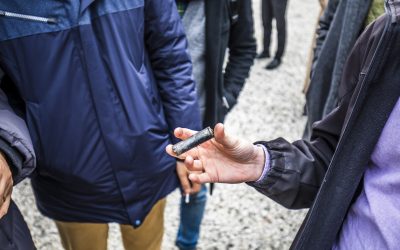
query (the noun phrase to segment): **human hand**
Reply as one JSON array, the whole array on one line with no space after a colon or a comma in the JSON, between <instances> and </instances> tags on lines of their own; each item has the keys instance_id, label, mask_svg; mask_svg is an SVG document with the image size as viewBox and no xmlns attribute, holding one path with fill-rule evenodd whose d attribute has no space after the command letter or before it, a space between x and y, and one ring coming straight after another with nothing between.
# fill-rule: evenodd
<instances>
[{"instance_id":1,"label":"human hand","mask_svg":"<svg viewBox=\"0 0 400 250\"><path fill-rule=\"evenodd\" d=\"M0 153L0 219L6 214L7 214L8 210L11 200L11 196L13 187L13 183L12 174L5 158L1 152Z\"/></svg>"},{"instance_id":2,"label":"human hand","mask_svg":"<svg viewBox=\"0 0 400 250\"><path fill-rule=\"evenodd\" d=\"M194 173L190 173L189 178L192 182L201 184L206 183L237 183L255 181L261 176L265 161L263 149L252 144L227 135L226 136L223 124L217 124L214 129L215 138L208 141L192 149L181 155L176 156L172 149L172 145L168 145L166 150L170 155L184 160L185 165L189 171L197 171ZM173 132L177 138L184 140L196 133L196 131L182 128L178 128Z\"/></svg>"},{"instance_id":3,"label":"human hand","mask_svg":"<svg viewBox=\"0 0 400 250\"><path fill-rule=\"evenodd\" d=\"M191 183L188 177L190 172L187 169L184 163L180 161L177 161L177 166L176 168L177 172L181 185L183 192L183 194L194 194L199 192L201 188L201 185L197 183Z\"/></svg>"}]
</instances>

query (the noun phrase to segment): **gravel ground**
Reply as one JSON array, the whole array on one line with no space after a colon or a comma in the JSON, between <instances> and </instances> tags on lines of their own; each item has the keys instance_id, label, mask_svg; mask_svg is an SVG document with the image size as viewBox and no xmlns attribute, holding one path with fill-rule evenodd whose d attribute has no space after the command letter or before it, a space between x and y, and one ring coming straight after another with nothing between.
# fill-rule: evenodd
<instances>
[{"instance_id":1,"label":"gravel ground","mask_svg":"<svg viewBox=\"0 0 400 250\"><path fill-rule=\"evenodd\" d=\"M301 92L303 84L307 54L310 45L319 8L316 0L289 1L288 14L288 43L286 53L281 67L274 71L267 71L263 69L268 60L257 61L252 69L251 75L239 99L238 104L228 116L226 122L228 132L250 141L274 139L281 136L289 140L300 138L305 122L302 112L305 98ZM276 204L244 184L236 185L217 184L213 197L209 198L202 227L199 249L287 249L305 215L305 211L290 211ZM56 229L52 221L40 215L36 208L34 199L28 180L15 187L13 196L23 213L32 233L37 249L62 249ZM166 210L165 233L163 249L176 249L173 244L177 230L178 222L179 192L175 192L169 196ZM109 240L109 249L122 249L117 225L111 225ZM253 0L253 6L258 44L261 44L260 0Z\"/></svg>"}]
</instances>

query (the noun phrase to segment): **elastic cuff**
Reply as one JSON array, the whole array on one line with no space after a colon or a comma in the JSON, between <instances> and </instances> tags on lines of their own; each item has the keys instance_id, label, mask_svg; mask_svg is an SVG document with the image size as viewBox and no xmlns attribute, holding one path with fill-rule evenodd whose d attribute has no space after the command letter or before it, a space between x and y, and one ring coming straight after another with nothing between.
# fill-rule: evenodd
<instances>
[{"instance_id":1,"label":"elastic cuff","mask_svg":"<svg viewBox=\"0 0 400 250\"><path fill-rule=\"evenodd\" d=\"M260 144L256 144L256 146L261 147L263 149L265 160L263 171L259 179L253 183L257 184L262 180L263 180L270 169L270 157L269 153L267 149L264 145Z\"/></svg>"}]
</instances>

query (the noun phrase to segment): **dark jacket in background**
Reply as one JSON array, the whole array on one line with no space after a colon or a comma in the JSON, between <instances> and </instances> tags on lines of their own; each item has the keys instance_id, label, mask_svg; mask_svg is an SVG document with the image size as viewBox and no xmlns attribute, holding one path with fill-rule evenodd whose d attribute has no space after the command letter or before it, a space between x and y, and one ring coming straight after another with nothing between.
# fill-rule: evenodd
<instances>
[{"instance_id":1,"label":"dark jacket in background","mask_svg":"<svg viewBox=\"0 0 400 250\"><path fill-rule=\"evenodd\" d=\"M314 55L314 51L316 44L317 36L316 32L313 35L312 42L312 46L311 44L309 54L308 56L306 72L305 76L305 80L303 89L303 93L307 93L309 86L310 82L311 68L313 64ZM323 14L328 3L328 0L319 0L321 10L320 8L320 10L317 22L316 23L316 30L319 26L319 22L320 18Z\"/></svg>"},{"instance_id":2,"label":"dark jacket in background","mask_svg":"<svg viewBox=\"0 0 400 250\"><path fill-rule=\"evenodd\" d=\"M248 76L256 54L256 42L254 36L254 32L251 1L245 0L229 0L221 1L209 0L205 1L206 23L206 67L205 88L206 96L204 126L212 126L217 123L223 121L226 114L236 103L238 96L244 85L245 81ZM227 47L229 49L228 60L224 69L224 62Z\"/></svg>"},{"instance_id":3,"label":"dark jacket in background","mask_svg":"<svg viewBox=\"0 0 400 250\"><path fill-rule=\"evenodd\" d=\"M306 95L307 104L306 102L308 120L305 131L304 138L309 138L311 131L311 127L313 123L320 120L329 113L336 107L338 99L338 87L343 70L345 62L356 40L363 28L369 9L372 0L330 0L326 9L320 20L317 32L317 38L312 69L310 86Z\"/></svg>"},{"instance_id":4,"label":"dark jacket in background","mask_svg":"<svg viewBox=\"0 0 400 250\"><path fill-rule=\"evenodd\" d=\"M259 183L249 183L261 192L286 207L296 209L310 207L308 214L301 227L292 245L292 249L331 249L348 211L353 202L358 196L362 182L362 176L367 166L376 143L387 120L400 95L400 86L397 81L400 77L400 62L397 57L400 53L400 13L399 0L388 3L388 14L380 18L375 22L363 33L352 51L345 67L339 90L339 106L322 120L314 125L311 140L301 140L290 143L281 138L268 142L259 142L267 147L270 154L270 169L266 177Z\"/></svg>"}]
</instances>

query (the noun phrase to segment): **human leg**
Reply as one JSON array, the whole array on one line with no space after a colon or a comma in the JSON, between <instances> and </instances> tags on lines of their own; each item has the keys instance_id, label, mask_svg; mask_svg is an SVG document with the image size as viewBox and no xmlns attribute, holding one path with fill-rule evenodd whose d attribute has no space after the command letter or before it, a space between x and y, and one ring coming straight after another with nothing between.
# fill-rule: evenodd
<instances>
[{"instance_id":1,"label":"human leg","mask_svg":"<svg viewBox=\"0 0 400 250\"><path fill-rule=\"evenodd\" d=\"M131 225L120 225L123 242L125 250L160 250L164 231L164 213L166 202L165 198L155 204L150 212L147 216L143 223L139 228L135 228Z\"/></svg>"},{"instance_id":2,"label":"human leg","mask_svg":"<svg viewBox=\"0 0 400 250\"><path fill-rule=\"evenodd\" d=\"M262 0L261 6L262 8L262 19L264 31L263 44L263 52L259 55L264 55L263 57L259 56L259 58L264 58L268 56L269 57L270 44L271 40L272 28L272 21L273 17L271 0Z\"/></svg>"},{"instance_id":3,"label":"human leg","mask_svg":"<svg viewBox=\"0 0 400 250\"><path fill-rule=\"evenodd\" d=\"M60 235L62 244L65 250L107 250L108 224L98 223L77 223L67 222L55 221L57 227Z\"/></svg>"},{"instance_id":4,"label":"human leg","mask_svg":"<svg viewBox=\"0 0 400 250\"><path fill-rule=\"evenodd\" d=\"M189 203L185 203L184 196L181 200L180 213L180 224L177 236L176 243L179 249L184 250L195 249L197 244L200 232L200 228L206 204L207 196L207 189L205 185L202 185L201 190L197 194L191 195Z\"/></svg>"},{"instance_id":5,"label":"human leg","mask_svg":"<svg viewBox=\"0 0 400 250\"><path fill-rule=\"evenodd\" d=\"M276 20L277 33L278 37L278 45L277 50L275 56L276 59L280 59L283 55L285 47L286 41L286 16L287 0L272 0L272 6L275 20Z\"/></svg>"}]
</instances>

